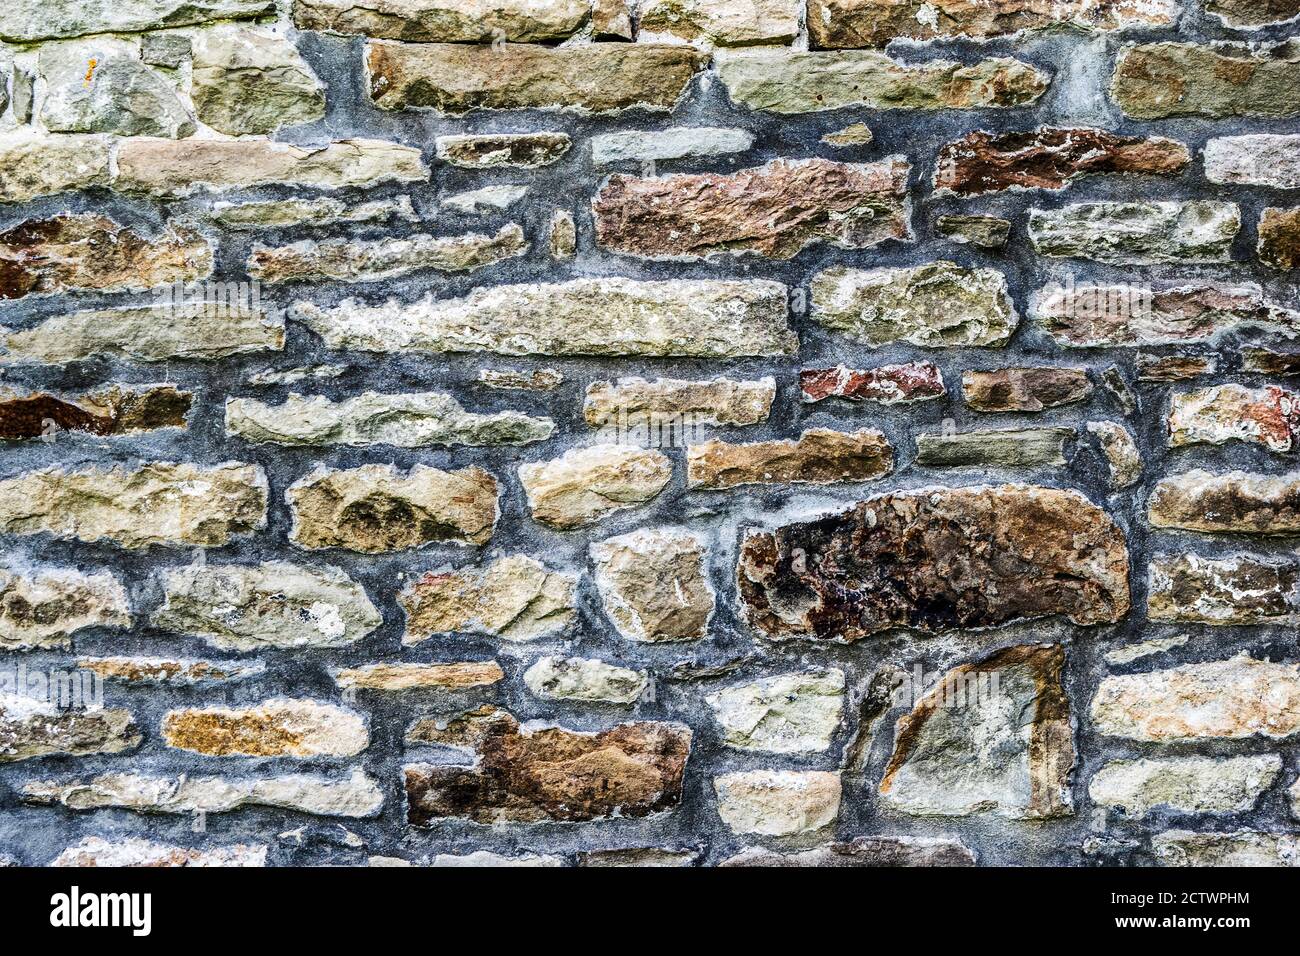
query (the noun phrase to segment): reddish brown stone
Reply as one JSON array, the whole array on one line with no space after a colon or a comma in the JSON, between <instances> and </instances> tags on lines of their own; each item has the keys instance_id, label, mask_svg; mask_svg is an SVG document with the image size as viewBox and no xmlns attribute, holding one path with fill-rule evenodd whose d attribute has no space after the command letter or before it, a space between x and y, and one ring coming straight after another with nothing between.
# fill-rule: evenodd
<instances>
[{"instance_id":1,"label":"reddish brown stone","mask_svg":"<svg viewBox=\"0 0 1300 956\"><path fill-rule=\"evenodd\" d=\"M1198 356L1176 355L1159 356L1148 353L1139 353L1135 360L1139 380L1146 382L1166 382L1186 380L1215 372L1218 366L1215 360Z\"/></svg>"},{"instance_id":2,"label":"reddish brown stone","mask_svg":"<svg viewBox=\"0 0 1300 956\"><path fill-rule=\"evenodd\" d=\"M1300 267L1300 207L1289 209L1264 209L1259 226L1259 258L1265 264L1277 269L1292 270Z\"/></svg>"},{"instance_id":3,"label":"reddish brown stone","mask_svg":"<svg viewBox=\"0 0 1300 956\"><path fill-rule=\"evenodd\" d=\"M649 257L703 257L713 253L753 251L772 258L789 258L811 243L822 239L847 248L866 248L890 239L911 239L906 194L909 165L899 157L872 164L844 164L823 159L779 160L729 175L690 174L653 178L614 175L593 202L598 244L614 251Z\"/></svg>"},{"instance_id":4,"label":"reddish brown stone","mask_svg":"<svg viewBox=\"0 0 1300 956\"><path fill-rule=\"evenodd\" d=\"M739 591L749 624L770 638L809 637L848 643L899 627L931 632L992 626L1060 614L1081 625L1115 623L1129 610L1128 557L1123 534L1106 513L1075 491L1014 485L889 493L863 501L847 511L749 536L743 543L737 569Z\"/></svg>"},{"instance_id":5,"label":"reddish brown stone","mask_svg":"<svg viewBox=\"0 0 1300 956\"><path fill-rule=\"evenodd\" d=\"M809 403L817 402L829 397L839 397L854 401L872 400L886 405L942 397L946 392L941 371L937 365L929 362L913 362L904 364L883 366L866 370L852 369L842 366L818 369L805 369L800 372L800 383L803 401Z\"/></svg>"},{"instance_id":6,"label":"reddish brown stone","mask_svg":"<svg viewBox=\"0 0 1300 956\"><path fill-rule=\"evenodd\" d=\"M1162 175L1175 173L1189 165L1191 155L1185 145L1165 138L1120 136L1098 129L1071 129L1043 128L1036 131L995 134L979 131L944 147L939 155L935 177L935 189L968 197L1012 188L1057 190L1083 175L1120 173Z\"/></svg>"},{"instance_id":7,"label":"reddish brown stone","mask_svg":"<svg viewBox=\"0 0 1300 956\"><path fill-rule=\"evenodd\" d=\"M19 439L40 437L57 430L82 431L97 435L120 434L166 427L184 427L191 405L192 393L179 391L170 385L135 389L114 387L101 392L74 398L64 398L46 393L22 393L0 388L0 439Z\"/></svg>"},{"instance_id":8,"label":"reddish brown stone","mask_svg":"<svg viewBox=\"0 0 1300 956\"><path fill-rule=\"evenodd\" d=\"M968 371L963 374L962 385L964 399L971 408L984 412L1034 412L1080 401L1091 395L1092 389L1086 369L1050 367L1030 367L1026 368L1011 368L989 371Z\"/></svg>"}]
</instances>

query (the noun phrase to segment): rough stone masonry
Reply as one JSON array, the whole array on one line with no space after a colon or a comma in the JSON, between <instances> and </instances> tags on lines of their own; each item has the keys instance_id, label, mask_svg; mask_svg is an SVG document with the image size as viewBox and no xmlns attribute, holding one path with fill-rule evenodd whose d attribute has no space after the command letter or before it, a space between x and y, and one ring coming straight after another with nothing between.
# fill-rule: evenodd
<instances>
[{"instance_id":1,"label":"rough stone masonry","mask_svg":"<svg viewBox=\"0 0 1300 956\"><path fill-rule=\"evenodd\" d=\"M1300 863L1300 0L8 0L0 20L0 864L81 865L929 866Z\"/></svg>"}]
</instances>

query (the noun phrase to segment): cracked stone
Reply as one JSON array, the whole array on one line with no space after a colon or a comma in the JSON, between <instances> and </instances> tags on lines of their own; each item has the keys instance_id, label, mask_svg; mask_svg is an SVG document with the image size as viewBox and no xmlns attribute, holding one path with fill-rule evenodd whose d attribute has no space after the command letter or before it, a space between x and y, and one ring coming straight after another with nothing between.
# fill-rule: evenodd
<instances>
[{"instance_id":1,"label":"cracked stone","mask_svg":"<svg viewBox=\"0 0 1300 956\"><path fill-rule=\"evenodd\" d=\"M827 750L840 724L844 707L845 674L837 668L824 671L778 675L728 687L704 698L723 730L723 740L728 746L742 750L784 754L821 752Z\"/></svg>"},{"instance_id":2,"label":"cracked stone","mask_svg":"<svg viewBox=\"0 0 1300 956\"><path fill-rule=\"evenodd\" d=\"M595 583L605 611L621 636L632 641L653 642L696 640L706 637L715 605L715 595L706 575L707 549L703 541L689 531L643 528L590 545Z\"/></svg>"},{"instance_id":3,"label":"cracked stone","mask_svg":"<svg viewBox=\"0 0 1300 956\"><path fill-rule=\"evenodd\" d=\"M520 464L518 473L533 519L551 527L566 530L593 524L616 512L645 504L659 495L673 477L672 461L660 451L605 444L582 448L573 448L555 460Z\"/></svg>"},{"instance_id":4,"label":"cracked stone","mask_svg":"<svg viewBox=\"0 0 1300 956\"><path fill-rule=\"evenodd\" d=\"M484 569L425 573L398 595L407 622L402 644L410 647L435 636L453 633L481 634L513 641L528 641L564 630L576 617L575 595L576 577L549 570L537 560L520 554L497 560Z\"/></svg>"}]
</instances>

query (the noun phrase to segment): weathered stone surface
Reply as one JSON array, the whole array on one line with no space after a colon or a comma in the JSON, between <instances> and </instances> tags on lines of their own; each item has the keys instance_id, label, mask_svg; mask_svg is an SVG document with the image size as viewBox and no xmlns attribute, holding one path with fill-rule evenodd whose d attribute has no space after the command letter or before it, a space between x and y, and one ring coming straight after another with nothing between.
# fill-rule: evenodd
<instances>
[{"instance_id":1,"label":"weathered stone surface","mask_svg":"<svg viewBox=\"0 0 1300 956\"><path fill-rule=\"evenodd\" d=\"M1248 348L1241 348L1242 368L1243 372L1252 372L1278 376L1292 376L1300 374L1300 352L1280 352L1265 348Z\"/></svg>"},{"instance_id":2,"label":"weathered stone surface","mask_svg":"<svg viewBox=\"0 0 1300 956\"><path fill-rule=\"evenodd\" d=\"M836 772L757 770L719 775L714 780L719 816L734 833L770 836L789 836L816 832L834 823L838 815L841 798L840 775Z\"/></svg>"},{"instance_id":3,"label":"weathered stone surface","mask_svg":"<svg viewBox=\"0 0 1300 956\"><path fill-rule=\"evenodd\" d=\"M1291 21L1300 15L1300 0L1206 0L1206 11L1217 17L1227 26L1246 28L1254 28Z\"/></svg>"},{"instance_id":4,"label":"weathered stone surface","mask_svg":"<svg viewBox=\"0 0 1300 956\"><path fill-rule=\"evenodd\" d=\"M1117 61L1110 95L1130 118L1148 120L1188 116L1219 118L1238 116L1280 118L1300 115L1300 55L1285 45L1270 51L1255 52L1242 45L1211 46L1165 42L1125 47Z\"/></svg>"},{"instance_id":5,"label":"weathered stone surface","mask_svg":"<svg viewBox=\"0 0 1300 956\"><path fill-rule=\"evenodd\" d=\"M504 868L551 868L564 867L568 865L561 857L546 855L525 854L520 856L506 856L486 851L477 851L464 855L436 854L428 865L433 867Z\"/></svg>"},{"instance_id":6,"label":"weathered stone surface","mask_svg":"<svg viewBox=\"0 0 1300 956\"><path fill-rule=\"evenodd\" d=\"M1282 834L1243 830L1227 833L1171 830L1152 836L1152 849L1158 861L1165 866L1224 867L1259 867L1300 866L1300 839L1293 834Z\"/></svg>"},{"instance_id":7,"label":"weathered stone surface","mask_svg":"<svg viewBox=\"0 0 1300 956\"><path fill-rule=\"evenodd\" d=\"M897 341L925 347L1005 345L1019 323L1002 273L992 269L966 269L944 260L917 267L861 270L835 266L817 274L811 282L812 318L823 326L842 333L852 339L875 347Z\"/></svg>"},{"instance_id":8,"label":"weathered stone surface","mask_svg":"<svg viewBox=\"0 0 1300 956\"><path fill-rule=\"evenodd\" d=\"M1179 635L1175 637L1155 639L1122 646L1106 653L1105 658L1107 664L1114 666L1123 666L1144 658L1176 649L1185 646L1190 639L1187 635Z\"/></svg>"},{"instance_id":9,"label":"weathered stone surface","mask_svg":"<svg viewBox=\"0 0 1300 956\"><path fill-rule=\"evenodd\" d=\"M191 59L193 43L190 35L178 32L152 32L143 34L140 38L140 52L142 61L150 65L164 67L170 69L179 69Z\"/></svg>"},{"instance_id":10,"label":"weathered stone surface","mask_svg":"<svg viewBox=\"0 0 1300 956\"><path fill-rule=\"evenodd\" d=\"M474 46L437 43L410 44L381 40L368 43L366 57L372 99L380 109L430 108L453 116L477 109L555 108L600 113L635 107L662 111L672 109L695 74L707 64L708 56L685 47L647 44L599 43L558 48L524 44Z\"/></svg>"},{"instance_id":11,"label":"weathered stone surface","mask_svg":"<svg viewBox=\"0 0 1300 956\"><path fill-rule=\"evenodd\" d=\"M195 133L195 122L169 82L141 62L135 48L121 40L103 37L74 43L45 45L39 52L38 70L46 91L40 111L41 121L50 132L75 133L109 133L125 136L185 137Z\"/></svg>"},{"instance_id":12,"label":"weathered stone surface","mask_svg":"<svg viewBox=\"0 0 1300 956\"><path fill-rule=\"evenodd\" d=\"M381 140L351 139L308 148L269 140L166 139L139 137L121 141L117 148L117 174L112 184L117 190L175 197L187 196L200 189L221 190L271 185L297 185L316 188L364 188L387 182L426 182L430 176L418 149Z\"/></svg>"},{"instance_id":13,"label":"weathered stone surface","mask_svg":"<svg viewBox=\"0 0 1300 956\"><path fill-rule=\"evenodd\" d=\"M660 868L693 866L701 856L700 851L687 849L683 850L653 847L584 851L577 853L577 864L582 867L617 867L621 868L634 867L653 867Z\"/></svg>"},{"instance_id":14,"label":"weathered stone surface","mask_svg":"<svg viewBox=\"0 0 1300 956\"><path fill-rule=\"evenodd\" d=\"M684 769L690 748L691 731L680 723L630 722L599 733L584 733L555 728L523 729L510 714L484 707L475 717L480 723L465 738L465 729L454 720L443 730L425 726L422 743L471 746L478 760L472 768L417 764L404 767L409 823L426 827L443 818L462 817L480 823L600 820L611 817L638 818L672 809L680 802Z\"/></svg>"},{"instance_id":15,"label":"weathered stone surface","mask_svg":"<svg viewBox=\"0 0 1300 956\"><path fill-rule=\"evenodd\" d=\"M816 112L846 108L939 110L1028 106L1038 100L1050 85L1050 77L1027 64L1011 58L988 59L969 65L943 60L907 66L875 51L818 53L781 51L733 51L713 57L719 76L733 102L746 108L785 114Z\"/></svg>"},{"instance_id":16,"label":"weathered stone surface","mask_svg":"<svg viewBox=\"0 0 1300 956\"><path fill-rule=\"evenodd\" d=\"M1010 238L1012 224L1009 220L991 216L940 216L935 223L936 233L953 242L961 244L968 244L984 249L1001 249L1006 246Z\"/></svg>"},{"instance_id":17,"label":"weathered stone surface","mask_svg":"<svg viewBox=\"0 0 1300 956\"><path fill-rule=\"evenodd\" d=\"M590 0L592 33L595 40L633 40L634 34L629 7L629 0Z\"/></svg>"},{"instance_id":18,"label":"weathered stone surface","mask_svg":"<svg viewBox=\"0 0 1300 956\"><path fill-rule=\"evenodd\" d=\"M552 132L510 133L441 136L436 138L436 154L439 159L461 168L480 169L507 167L529 169L547 166L559 161L569 150L572 141L567 134Z\"/></svg>"},{"instance_id":19,"label":"weathered stone surface","mask_svg":"<svg viewBox=\"0 0 1300 956\"><path fill-rule=\"evenodd\" d=\"M1142 457L1133 434L1125 425L1110 421L1092 421L1087 423L1087 431L1096 438L1107 463L1111 485L1117 489L1128 488L1141 479L1143 468Z\"/></svg>"},{"instance_id":20,"label":"weathered stone surface","mask_svg":"<svg viewBox=\"0 0 1300 956\"><path fill-rule=\"evenodd\" d=\"M163 603L152 619L156 627L202 638L214 646L230 651L253 651L267 648L338 647L351 645L375 630L383 620L362 587L336 568L300 566L283 561L270 561L260 565L200 564L168 569L162 575Z\"/></svg>"},{"instance_id":21,"label":"weathered stone surface","mask_svg":"<svg viewBox=\"0 0 1300 956\"><path fill-rule=\"evenodd\" d=\"M129 627L132 620L127 592L114 576L108 572L84 573L71 568L42 568L30 573L0 568L0 649L7 651L40 648L68 648L72 634L93 627L118 628Z\"/></svg>"},{"instance_id":22,"label":"weathered stone surface","mask_svg":"<svg viewBox=\"0 0 1300 956\"><path fill-rule=\"evenodd\" d=\"M399 601L406 616L405 645L415 645L435 636L456 632L487 635L513 641L526 641L561 631L575 619L576 578L547 570L539 561L523 555L515 555L498 560L482 570L429 573L418 579L400 594Z\"/></svg>"},{"instance_id":23,"label":"weathered stone surface","mask_svg":"<svg viewBox=\"0 0 1300 956\"><path fill-rule=\"evenodd\" d=\"M459 193L440 199L439 206L466 215L483 215L506 210L522 199L528 193L528 186L520 184L499 184Z\"/></svg>"},{"instance_id":24,"label":"weathered stone surface","mask_svg":"<svg viewBox=\"0 0 1300 956\"><path fill-rule=\"evenodd\" d=\"M561 458L519 465L518 472L534 521L565 530L592 524L618 511L639 506L655 498L671 480L673 469L672 462L661 451L605 444L568 450Z\"/></svg>"},{"instance_id":25,"label":"weathered stone surface","mask_svg":"<svg viewBox=\"0 0 1300 956\"><path fill-rule=\"evenodd\" d=\"M18 203L67 191L107 185L110 178L110 153L109 138L102 136L70 134L41 134L27 128L22 128L16 131L0 135L0 202Z\"/></svg>"},{"instance_id":26,"label":"weathered stone surface","mask_svg":"<svg viewBox=\"0 0 1300 956\"><path fill-rule=\"evenodd\" d=\"M1197 469L1182 474L1161 478L1149 500L1148 519L1152 526L1213 533L1242 533L1287 535L1300 533L1300 475L1291 474L1278 476L1255 474L1238 471L1216 474Z\"/></svg>"},{"instance_id":27,"label":"weathered stone surface","mask_svg":"<svg viewBox=\"0 0 1300 956\"><path fill-rule=\"evenodd\" d=\"M0 439L48 438L62 431L84 432L100 436L129 434L169 427L185 427L194 394L169 385L126 387L113 385L98 392L77 396L64 396L42 392L17 391L0 386Z\"/></svg>"},{"instance_id":28,"label":"weathered stone surface","mask_svg":"<svg viewBox=\"0 0 1300 956\"><path fill-rule=\"evenodd\" d=\"M1231 258L1231 245L1241 226L1241 213L1237 204L1211 200L1083 203L1056 210L1032 209L1029 219L1028 235L1037 253L1058 258L1084 258L1115 265L1228 262Z\"/></svg>"},{"instance_id":29,"label":"weathered stone surface","mask_svg":"<svg viewBox=\"0 0 1300 956\"><path fill-rule=\"evenodd\" d=\"M418 548L436 542L482 545L490 539L497 516L497 483L494 477L477 466L449 472L418 463L404 474L391 465L370 464L351 469L333 470L321 465L291 486L285 493L294 518L290 541L308 550L335 547L371 554Z\"/></svg>"},{"instance_id":30,"label":"weathered stone surface","mask_svg":"<svg viewBox=\"0 0 1300 956\"><path fill-rule=\"evenodd\" d=\"M858 837L852 841L828 844L814 849L790 853L782 853L760 848L747 848L720 863L720 867L794 867L843 868L866 867L963 867L976 865L975 853L955 839L900 836Z\"/></svg>"},{"instance_id":31,"label":"weathered stone surface","mask_svg":"<svg viewBox=\"0 0 1300 956\"><path fill-rule=\"evenodd\" d=\"M335 676L336 683L340 688L385 692L395 692L429 690L456 691L492 685L504 679L504 672L495 661L482 662L438 663L429 664L413 663L380 663L339 670Z\"/></svg>"},{"instance_id":32,"label":"weathered stone surface","mask_svg":"<svg viewBox=\"0 0 1300 956\"><path fill-rule=\"evenodd\" d=\"M629 640L651 642L694 640L705 638L715 604L715 596L706 575L707 548L692 532L642 528L630 533L594 543L590 547L595 583L607 614L621 635Z\"/></svg>"},{"instance_id":33,"label":"weathered stone surface","mask_svg":"<svg viewBox=\"0 0 1300 956\"><path fill-rule=\"evenodd\" d=\"M1156 355L1149 353L1139 353L1134 357L1139 381L1146 382L1169 382L1186 380L1213 373L1217 370L1217 361L1211 358L1189 355Z\"/></svg>"},{"instance_id":34,"label":"weathered stone surface","mask_svg":"<svg viewBox=\"0 0 1300 956\"><path fill-rule=\"evenodd\" d=\"M369 734L364 717L352 711L315 701L280 698L244 708L186 708L168 711L163 717L160 727L163 740L168 746L209 756L306 757L326 756L351 757L368 747Z\"/></svg>"},{"instance_id":35,"label":"weathered stone surface","mask_svg":"<svg viewBox=\"0 0 1300 956\"><path fill-rule=\"evenodd\" d=\"M824 144L839 148L846 147L865 146L874 141L874 135L870 128L864 123L858 122L824 135L819 140Z\"/></svg>"},{"instance_id":36,"label":"weathered stone surface","mask_svg":"<svg viewBox=\"0 0 1300 956\"><path fill-rule=\"evenodd\" d=\"M295 305L304 322L333 348L371 351L490 352L511 355L625 355L707 357L789 354L797 349L797 339L787 324L787 288L776 282L711 280L644 281L607 277L552 284L510 285L476 289L463 299L425 299L411 306L395 302L373 307L349 299L328 312L303 301Z\"/></svg>"},{"instance_id":37,"label":"weathered stone surface","mask_svg":"<svg viewBox=\"0 0 1300 956\"><path fill-rule=\"evenodd\" d=\"M255 677L265 672L265 665L260 662L248 663L207 661L172 657L103 657L99 658L79 657L75 663L79 669L92 672L104 680L123 684L189 686L230 683Z\"/></svg>"},{"instance_id":38,"label":"weathered stone surface","mask_svg":"<svg viewBox=\"0 0 1300 956\"><path fill-rule=\"evenodd\" d=\"M183 544L202 547L223 546L237 536L265 526L268 494L267 477L259 466L232 462L204 467L187 463L147 462L131 470L121 467L74 470L51 468L0 480L0 532L21 535L48 533L55 537L90 542L107 540L126 548L141 548L159 544Z\"/></svg>"},{"instance_id":39,"label":"weathered stone surface","mask_svg":"<svg viewBox=\"0 0 1300 956\"><path fill-rule=\"evenodd\" d=\"M585 422L592 427L615 426L625 430L632 427L676 422L693 425L707 424L740 426L751 425L767 420L776 394L775 379L770 376L758 380L738 381L725 377L708 380L621 378L614 382L597 380L587 387L583 410Z\"/></svg>"},{"instance_id":40,"label":"weathered stone surface","mask_svg":"<svg viewBox=\"0 0 1300 956\"><path fill-rule=\"evenodd\" d=\"M172 777L130 773L101 775L82 783L62 783L53 780L35 781L23 787L24 800L34 803L59 804L74 810L121 808L146 813L188 814L228 812L251 806L281 808L315 815L360 818L377 816L383 803L383 795L375 781L357 769L347 778L299 774L258 778L191 777L187 775Z\"/></svg>"},{"instance_id":41,"label":"weathered stone surface","mask_svg":"<svg viewBox=\"0 0 1300 956\"><path fill-rule=\"evenodd\" d=\"M27 220L0 233L0 299L15 299L30 295L47 295L79 290L112 291L140 291L167 284L205 279L213 270L213 250L205 238L190 229L170 225L157 236L144 236L98 214L62 214L43 220Z\"/></svg>"},{"instance_id":42,"label":"weathered stone surface","mask_svg":"<svg viewBox=\"0 0 1300 956\"><path fill-rule=\"evenodd\" d=\"M905 364L881 366L873 369L853 369L842 366L831 368L800 370L799 377L802 400L807 403L815 403L829 397L838 397L854 401L872 401L884 405L914 402L941 397L947 393L939 367L929 362L911 362Z\"/></svg>"},{"instance_id":43,"label":"weathered stone surface","mask_svg":"<svg viewBox=\"0 0 1300 956\"><path fill-rule=\"evenodd\" d=\"M1105 765L1089 782L1089 796L1095 804L1119 809L1132 816L1144 816L1161 807L1184 813L1238 813L1252 810L1262 794L1282 773L1282 760L1277 754L1222 758L1188 757L1113 761Z\"/></svg>"},{"instance_id":44,"label":"weathered stone surface","mask_svg":"<svg viewBox=\"0 0 1300 956\"><path fill-rule=\"evenodd\" d=\"M161 26L174 27L202 24L216 20L249 18L275 13L273 0L131 0L127 2L87 2L83 0L16 0L0 10L0 40L21 42L115 32L127 33L153 29Z\"/></svg>"},{"instance_id":45,"label":"weathered stone surface","mask_svg":"<svg viewBox=\"0 0 1300 956\"><path fill-rule=\"evenodd\" d=\"M1283 189L1300 189L1300 134L1250 134L1245 135L1215 138L1208 141L1204 151L1204 170L1206 178L1213 183L1252 185Z\"/></svg>"},{"instance_id":46,"label":"weathered stone surface","mask_svg":"<svg viewBox=\"0 0 1300 956\"><path fill-rule=\"evenodd\" d=\"M642 0L639 4L638 37L639 42L678 39L708 46L747 46L761 44L790 44L798 34L803 5L796 0Z\"/></svg>"},{"instance_id":47,"label":"weathered stone surface","mask_svg":"<svg viewBox=\"0 0 1300 956\"><path fill-rule=\"evenodd\" d=\"M1242 654L1229 660L1187 664L1156 672L1106 677L1101 683L1090 707L1095 730L1104 735L1144 741L1164 742L1261 737L1281 739L1300 733L1300 669L1295 665L1256 660Z\"/></svg>"},{"instance_id":48,"label":"weathered stone surface","mask_svg":"<svg viewBox=\"0 0 1300 956\"><path fill-rule=\"evenodd\" d=\"M533 418L516 411L481 414L466 411L452 396L439 392L384 394L368 391L334 402L323 396L305 396L292 392L283 404L274 406L251 399L228 399L226 405L226 432L250 442L295 446L342 445L360 446L383 445L410 447L470 445L521 445L547 439L555 429L551 419Z\"/></svg>"},{"instance_id":49,"label":"weathered stone surface","mask_svg":"<svg viewBox=\"0 0 1300 956\"><path fill-rule=\"evenodd\" d=\"M292 43L280 36L239 27L223 26L197 32L193 38L191 95L198 118L212 128L231 135L269 134L282 127L312 122L325 116L325 89Z\"/></svg>"},{"instance_id":50,"label":"weathered stone surface","mask_svg":"<svg viewBox=\"0 0 1300 956\"><path fill-rule=\"evenodd\" d=\"M591 138L592 163L599 166L628 162L644 163L687 158L710 158L748 150L753 144L753 134L740 129L705 127L674 127L657 131L626 130L599 134Z\"/></svg>"},{"instance_id":51,"label":"weathered stone surface","mask_svg":"<svg viewBox=\"0 0 1300 956\"><path fill-rule=\"evenodd\" d=\"M381 199L350 206L343 201L329 197L243 202L215 202L207 214L210 220L228 229L239 231L257 231L298 226L326 226L340 223L357 224L395 220L414 222L420 221L407 195L391 199Z\"/></svg>"},{"instance_id":52,"label":"weathered stone surface","mask_svg":"<svg viewBox=\"0 0 1300 956\"><path fill-rule=\"evenodd\" d=\"M1264 210L1261 216L1259 227L1258 254L1261 262L1276 269L1289 270L1300 268L1300 207L1288 209L1270 208Z\"/></svg>"},{"instance_id":53,"label":"weathered stone surface","mask_svg":"<svg viewBox=\"0 0 1300 956\"><path fill-rule=\"evenodd\" d=\"M723 740L728 746L742 750L784 754L820 752L828 748L840 723L844 706L845 675L838 668L825 671L783 674L727 687L705 698L723 730Z\"/></svg>"},{"instance_id":54,"label":"weathered stone surface","mask_svg":"<svg viewBox=\"0 0 1300 956\"><path fill-rule=\"evenodd\" d=\"M558 700L570 700L628 705L637 703L649 685L649 678L646 672L611 665L599 660L576 657L547 656L539 659L524 673L523 680L531 692L539 697Z\"/></svg>"},{"instance_id":55,"label":"weathered stone surface","mask_svg":"<svg viewBox=\"0 0 1300 956\"><path fill-rule=\"evenodd\" d=\"M1098 174L1136 174L1163 175L1177 173L1188 166L1192 157L1184 144L1161 137L1119 136L1097 128L1041 128L1034 131L997 134L978 131L947 145L939 153L934 180L936 192L972 196L1015 188L1060 190L1079 177Z\"/></svg>"},{"instance_id":56,"label":"weathered stone surface","mask_svg":"<svg viewBox=\"0 0 1300 956\"><path fill-rule=\"evenodd\" d=\"M548 250L553 259L564 260L572 258L577 252L577 234L576 225L571 213L566 210L555 210L551 218L548 239Z\"/></svg>"},{"instance_id":57,"label":"weathered stone surface","mask_svg":"<svg viewBox=\"0 0 1300 956\"><path fill-rule=\"evenodd\" d=\"M615 174L592 201L597 243L604 247L630 255L665 258L700 258L715 254L751 252L771 258L790 258L813 242L826 241L843 248L868 248L890 239L912 239L907 184L910 166L901 156L870 164L845 164L823 159L779 160L732 174L685 174L663 177L637 177Z\"/></svg>"},{"instance_id":58,"label":"weathered stone surface","mask_svg":"<svg viewBox=\"0 0 1300 956\"><path fill-rule=\"evenodd\" d=\"M57 867L265 867L268 850L267 846L239 844L198 849L162 844L139 838L128 838L113 842L92 835L64 850L48 865Z\"/></svg>"},{"instance_id":59,"label":"weathered stone surface","mask_svg":"<svg viewBox=\"0 0 1300 956\"><path fill-rule=\"evenodd\" d=\"M809 0L808 25L812 45L821 48L885 47L892 39L928 40L938 38L964 38L986 40L1032 30L1066 26L1105 31L1137 27L1167 26L1176 22L1180 13L1179 0L1066 0L1044 3L1033 0L993 0L973 3L968 0Z\"/></svg>"},{"instance_id":60,"label":"weathered stone surface","mask_svg":"<svg viewBox=\"0 0 1300 956\"><path fill-rule=\"evenodd\" d=\"M481 369L478 374L478 382L487 387L495 389L534 391L552 391L564 382L564 375L555 369L535 369L528 371L509 369Z\"/></svg>"},{"instance_id":61,"label":"weathered stone surface","mask_svg":"<svg viewBox=\"0 0 1300 956\"><path fill-rule=\"evenodd\" d=\"M530 42L565 39L579 30L592 11L591 0L429 0L293 0L293 20L298 29L423 42L465 42L487 43L498 39L514 42Z\"/></svg>"},{"instance_id":62,"label":"weathered stone surface","mask_svg":"<svg viewBox=\"0 0 1300 956\"><path fill-rule=\"evenodd\" d=\"M1150 620L1218 625L1290 624L1300 621L1300 567L1293 562L1274 563L1245 556L1211 559L1188 553L1174 555L1158 555L1152 558L1149 569L1148 616Z\"/></svg>"},{"instance_id":63,"label":"weathered stone surface","mask_svg":"<svg viewBox=\"0 0 1300 956\"><path fill-rule=\"evenodd\" d=\"M62 710L53 704L3 691L0 695L0 764L54 755L83 756L97 754L119 754L139 747L143 737L130 712L124 709Z\"/></svg>"},{"instance_id":64,"label":"weathered stone surface","mask_svg":"<svg viewBox=\"0 0 1300 956\"><path fill-rule=\"evenodd\" d=\"M1044 819L1070 814L1073 806L1068 778L1075 761L1069 702L1061 680L1066 653L1060 645L1021 645L1000 650L978 661L954 668L897 723L894 749L878 790L887 805L908 814L926 816L959 816L990 812L1014 819Z\"/></svg>"},{"instance_id":65,"label":"weathered stone surface","mask_svg":"<svg viewBox=\"0 0 1300 956\"><path fill-rule=\"evenodd\" d=\"M1300 424L1300 397L1277 386L1254 388L1231 383L1172 394L1168 425L1170 446L1177 447L1202 443L1221 444L1233 440L1262 445L1275 452L1286 452L1292 448L1296 431Z\"/></svg>"},{"instance_id":66,"label":"weathered stone surface","mask_svg":"<svg viewBox=\"0 0 1300 956\"><path fill-rule=\"evenodd\" d=\"M749 484L763 484L861 482L883 477L894 469L893 449L880 430L865 429L849 433L822 428L804 430L798 439L739 444L716 440L690 445L687 451L687 484L694 489L722 490Z\"/></svg>"},{"instance_id":67,"label":"weathered stone surface","mask_svg":"<svg viewBox=\"0 0 1300 956\"><path fill-rule=\"evenodd\" d=\"M1034 412L1082 401L1093 392L1086 369L1043 366L998 369L989 371L965 371L962 377L963 398L968 406L981 412Z\"/></svg>"},{"instance_id":68,"label":"weathered stone surface","mask_svg":"<svg viewBox=\"0 0 1300 956\"><path fill-rule=\"evenodd\" d=\"M915 463L920 466L939 467L973 467L980 466L1025 467L1057 466L1066 464L1064 448L1066 442L1076 436L1073 428L1031 428L1027 429L979 429L963 432L918 434L916 438L917 452Z\"/></svg>"},{"instance_id":69,"label":"weathered stone surface","mask_svg":"<svg viewBox=\"0 0 1300 956\"><path fill-rule=\"evenodd\" d=\"M1076 491L1007 484L999 487L935 488L878 495L844 512L744 538L736 572L747 622L769 639L799 636L850 642L900 627L926 632L986 627L1059 614L1081 625L1114 623L1129 610L1128 558L1123 535L1107 514Z\"/></svg>"}]
</instances>

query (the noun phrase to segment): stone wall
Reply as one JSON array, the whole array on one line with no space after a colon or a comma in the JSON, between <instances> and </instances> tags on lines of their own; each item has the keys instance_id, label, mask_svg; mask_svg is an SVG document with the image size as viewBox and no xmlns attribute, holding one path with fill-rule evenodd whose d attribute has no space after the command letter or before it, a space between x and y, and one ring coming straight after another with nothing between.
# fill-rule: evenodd
<instances>
[{"instance_id":1,"label":"stone wall","mask_svg":"<svg viewBox=\"0 0 1300 956\"><path fill-rule=\"evenodd\" d=\"M639 0L247 0L13 0L0 6L0 549L0 858L15 863L710 865L1295 863L1300 835L1295 736L1300 733L1300 470L1295 470L1300 374L1300 60L1298 0Z\"/></svg>"}]
</instances>

